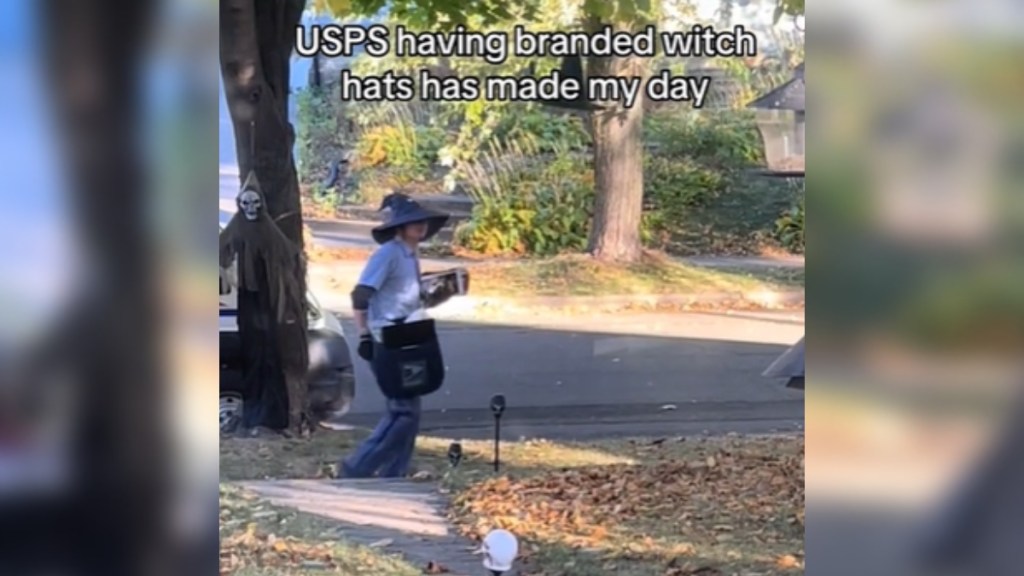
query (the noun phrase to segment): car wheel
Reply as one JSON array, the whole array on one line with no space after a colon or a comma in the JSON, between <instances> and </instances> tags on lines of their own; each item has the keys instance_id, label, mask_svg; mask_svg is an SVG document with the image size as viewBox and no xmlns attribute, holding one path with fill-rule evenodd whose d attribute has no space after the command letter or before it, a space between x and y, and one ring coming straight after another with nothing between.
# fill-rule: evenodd
<instances>
[{"instance_id":1,"label":"car wheel","mask_svg":"<svg viewBox=\"0 0 1024 576\"><path fill-rule=\"evenodd\" d=\"M224 394L220 396L219 409L219 414L220 428L222 432L232 432L241 420L242 417L243 403L241 395L237 394Z\"/></svg>"}]
</instances>

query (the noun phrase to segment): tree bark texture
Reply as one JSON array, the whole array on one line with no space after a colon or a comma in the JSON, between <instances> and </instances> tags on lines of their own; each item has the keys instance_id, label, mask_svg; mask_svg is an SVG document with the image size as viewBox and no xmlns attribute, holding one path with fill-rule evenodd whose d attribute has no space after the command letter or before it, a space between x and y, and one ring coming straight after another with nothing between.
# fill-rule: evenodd
<instances>
[{"instance_id":1,"label":"tree bark texture","mask_svg":"<svg viewBox=\"0 0 1024 576\"><path fill-rule=\"evenodd\" d=\"M261 183L268 213L288 239L303 248L301 209L298 180L293 156L294 130L288 119L288 104L290 81L290 60L296 27L300 21L306 0L220 0L220 53L222 77L234 131L240 178L244 179L253 170ZM277 352L257 350L242 351L245 356L264 358L265 364L280 359L289 405L289 427L300 427L307 408L305 373L308 367L307 316L303 316L283 326ZM254 310L255 299L239 300L239 326L243 347L262 340L249 338L241 332L248 318L272 314L271 310ZM305 267L303 266L301 282L303 295L306 289ZM254 370L264 375L272 366L265 365Z\"/></svg>"},{"instance_id":2,"label":"tree bark texture","mask_svg":"<svg viewBox=\"0 0 1024 576\"><path fill-rule=\"evenodd\" d=\"M619 102L605 102L607 109L594 112L591 116L596 189L593 219L587 250L598 260L625 262L635 261L641 254L640 230L643 198L643 103L639 101L631 108L627 109ZM599 76L640 77L646 79L649 65L646 59L633 57L589 58L588 76L593 77Z\"/></svg>"}]
</instances>

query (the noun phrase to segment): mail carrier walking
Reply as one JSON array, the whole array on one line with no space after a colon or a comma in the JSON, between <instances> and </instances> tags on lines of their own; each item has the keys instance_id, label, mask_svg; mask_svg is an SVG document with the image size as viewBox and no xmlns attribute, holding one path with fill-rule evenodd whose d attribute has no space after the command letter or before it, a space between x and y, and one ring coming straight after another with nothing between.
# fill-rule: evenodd
<instances>
[{"instance_id":1,"label":"mail carrier walking","mask_svg":"<svg viewBox=\"0 0 1024 576\"><path fill-rule=\"evenodd\" d=\"M406 196L394 194L385 199L382 208L390 208L390 218L371 232L379 246L369 260L352 294L354 318L360 336L357 354L370 364L378 385L387 399L386 413L370 436L350 455L341 461L338 472L342 477L363 478L378 475L382 477L401 477L408 474L420 425L421 397L437 390L444 380L444 364L433 321L426 318L418 254L419 244L437 233L447 222L448 216L428 211Z\"/></svg>"}]
</instances>

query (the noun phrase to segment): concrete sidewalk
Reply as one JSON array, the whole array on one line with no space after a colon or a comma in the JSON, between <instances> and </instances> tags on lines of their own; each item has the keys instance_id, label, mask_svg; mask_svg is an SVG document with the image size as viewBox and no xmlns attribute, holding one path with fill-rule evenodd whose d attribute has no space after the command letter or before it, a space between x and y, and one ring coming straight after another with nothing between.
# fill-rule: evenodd
<instances>
[{"instance_id":1,"label":"concrete sidewalk","mask_svg":"<svg viewBox=\"0 0 1024 576\"><path fill-rule=\"evenodd\" d=\"M246 482L239 485L274 505L330 519L338 523L338 534L357 544L378 546L384 552L401 554L410 563L422 569L431 561L448 568L450 576L476 576L487 573L482 567L481 558L471 553L477 546L458 534L445 517L446 502L434 483L403 480L369 479L365 480L293 480ZM506 574L513 576L519 572L514 570Z\"/></svg>"}]
</instances>

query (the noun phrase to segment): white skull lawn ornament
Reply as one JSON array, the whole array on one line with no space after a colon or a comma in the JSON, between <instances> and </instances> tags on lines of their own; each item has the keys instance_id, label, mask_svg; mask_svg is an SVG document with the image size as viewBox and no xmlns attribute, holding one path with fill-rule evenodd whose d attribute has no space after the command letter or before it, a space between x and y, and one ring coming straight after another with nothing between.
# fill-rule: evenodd
<instances>
[{"instance_id":1,"label":"white skull lawn ornament","mask_svg":"<svg viewBox=\"0 0 1024 576\"><path fill-rule=\"evenodd\" d=\"M512 569L513 563L518 553L518 542L515 536L506 530L496 529L487 534L479 552L484 555L483 566L495 575L500 575Z\"/></svg>"},{"instance_id":2,"label":"white skull lawn ornament","mask_svg":"<svg viewBox=\"0 0 1024 576\"><path fill-rule=\"evenodd\" d=\"M242 191L237 200L239 209L241 210L245 218L249 221L255 221L259 219L260 212L263 204L261 197L255 190L247 189Z\"/></svg>"}]
</instances>

